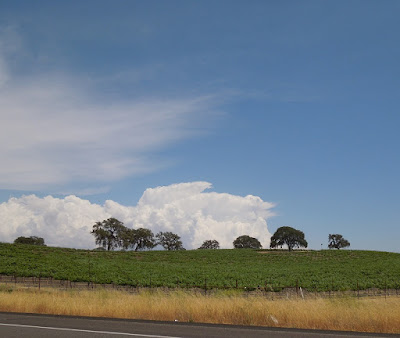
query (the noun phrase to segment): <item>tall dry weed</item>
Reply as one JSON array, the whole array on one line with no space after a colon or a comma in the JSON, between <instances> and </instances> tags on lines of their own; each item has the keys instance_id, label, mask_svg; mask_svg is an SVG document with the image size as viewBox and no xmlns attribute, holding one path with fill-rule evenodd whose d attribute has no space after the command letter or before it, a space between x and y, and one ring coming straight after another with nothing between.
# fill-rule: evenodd
<instances>
[{"instance_id":1,"label":"tall dry weed","mask_svg":"<svg viewBox=\"0 0 400 338\"><path fill-rule=\"evenodd\" d=\"M171 292L153 291L142 292L138 294L132 294L120 291L101 290L91 291L81 291L73 290L63 291L52 289L35 290L18 288L8 289L0 288L0 311L103 317L141 319L172 321L251 325L317 329L373 332L382 333L400 333L400 298L396 297L371 299L341 298L330 299L322 298L313 299L271 300L261 297L244 297L240 295L223 293L206 296L196 292L175 291Z\"/></svg>"}]
</instances>

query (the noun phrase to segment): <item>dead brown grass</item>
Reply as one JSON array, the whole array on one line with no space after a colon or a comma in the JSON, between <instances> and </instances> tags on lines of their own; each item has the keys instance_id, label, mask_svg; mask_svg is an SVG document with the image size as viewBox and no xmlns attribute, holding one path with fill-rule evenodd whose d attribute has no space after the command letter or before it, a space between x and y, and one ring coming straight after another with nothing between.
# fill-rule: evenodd
<instances>
[{"instance_id":1,"label":"dead brown grass","mask_svg":"<svg viewBox=\"0 0 400 338\"><path fill-rule=\"evenodd\" d=\"M400 298L394 297L373 299L369 298L358 299L354 298L320 299L269 300L262 297L244 297L240 295L222 293L208 296L192 292L176 291L168 293L160 291L144 292L137 294L131 294L120 291L101 290L87 291L45 289L39 290L16 288L9 289L2 287L0 291L0 311L103 317L158 320L171 321L213 323L286 327L388 333L400 333Z\"/></svg>"}]
</instances>

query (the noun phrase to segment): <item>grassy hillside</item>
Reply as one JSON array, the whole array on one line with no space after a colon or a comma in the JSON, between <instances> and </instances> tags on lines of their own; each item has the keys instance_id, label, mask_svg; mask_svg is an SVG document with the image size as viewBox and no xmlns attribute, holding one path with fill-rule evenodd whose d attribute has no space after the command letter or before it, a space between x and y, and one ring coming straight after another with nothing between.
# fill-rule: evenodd
<instances>
[{"instance_id":1,"label":"grassy hillside","mask_svg":"<svg viewBox=\"0 0 400 338\"><path fill-rule=\"evenodd\" d=\"M77 281L91 281L99 283L110 283L148 286L187 287L204 285L206 278L208 287L235 287L237 282L239 287L271 286L276 288L300 285L304 288L315 291L356 289L358 284L360 288L400 288L400 254L384 252L339 250L309 251L297 251L293 252L264 250L260 251L243 249L221 250L200 250L169 252L165 251L133 252L100 252L71 249L8 244L2 243L0 247L0 274L23 276L38 276Z\"/></svg>"}]
</instances>

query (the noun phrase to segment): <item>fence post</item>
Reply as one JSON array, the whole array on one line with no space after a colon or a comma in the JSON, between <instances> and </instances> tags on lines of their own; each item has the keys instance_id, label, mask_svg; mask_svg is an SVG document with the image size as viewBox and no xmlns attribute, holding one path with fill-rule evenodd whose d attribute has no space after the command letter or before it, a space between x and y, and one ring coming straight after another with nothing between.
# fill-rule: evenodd
<instances>
[{"instance_id":1,"label":"fence post","mask_svg":"<svg viewBox=\"0 0 400 338\"><path fill-rule=\"evenodd\" d=\"M271 290L272 291L271 294L272 300L274 300L274 289L272 280L270 280L270 284Z\"/></svg>"},{"instance_id":2,"label":"fence post","mask_svg":"<svg viewBox=\"0 0 400 338\"><path fill-rule=\"evenodd\" d=\"M39 273L38 286L40 292L41 284L41 274Z\"/></svg>"},{"instance_id":3,"label":"fence post","mask_svg":"<svg viewBox=\"0 0 400 338\"><path fill-rule=\"evenodd\" d=\"M357 279L357 296L359 299L359 283Z\"/></svg>"},{"instance_id":4,"label":"fence post","mask_svg":"<svg viewBox=\"0 0 400 338\"><path fill-rule=\"evenodd\" d=\"M88 278L89 276L88 289L91 281L91 265L90 256L90 252L88 249Z\"/></svg>"},{"instance_id":5,"label":"fence post","mask_svg":"<svg viewBox=\"0 0 400 338\"><path fill-rule=\"evenodd\" d=\"M386 301L387 291L387 280L385 277L385 290L384 288L385 294L385 299Z\"/></svg>"}]
</instances>

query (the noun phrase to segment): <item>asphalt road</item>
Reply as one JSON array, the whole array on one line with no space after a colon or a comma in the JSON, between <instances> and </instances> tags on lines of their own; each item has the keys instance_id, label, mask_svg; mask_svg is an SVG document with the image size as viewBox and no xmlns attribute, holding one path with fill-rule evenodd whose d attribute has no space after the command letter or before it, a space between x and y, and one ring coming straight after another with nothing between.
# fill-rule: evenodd
<instances>
[{"instance_id":1,"label":"asphalt road","mask_svg":"<svg viewBox=\"0 0 400 338\"><path fill-rule=\"evenodd\" d=\"M172 338L213 337L223 338L250 337L269 337L273 338L306 337L314 338L321 337L399 337L399 335L369 334L342 332L286 329L224 325L194 324L171 322L163 322L113 319L58 316L30 314L0 313L0 337L30 337L34 338L39 337L71 337L75 338L122 337Z\"/></svg>"}]
</instances>

